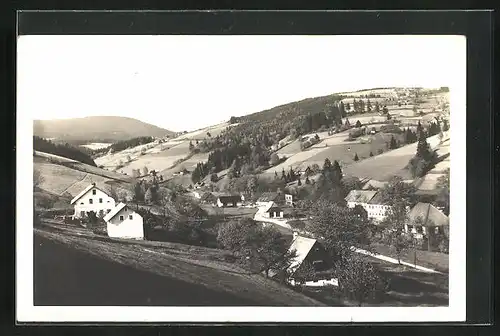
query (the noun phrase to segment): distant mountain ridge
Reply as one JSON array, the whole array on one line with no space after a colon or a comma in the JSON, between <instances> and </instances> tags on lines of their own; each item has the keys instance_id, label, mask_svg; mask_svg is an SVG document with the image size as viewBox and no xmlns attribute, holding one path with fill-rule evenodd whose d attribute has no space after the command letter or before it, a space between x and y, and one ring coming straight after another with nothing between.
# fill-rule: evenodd
<instances>
[{"instance_id":1,"label":"distant mountain ridge","mask_svg":"<svg viewBox=\"0 0 500 336\"><path fill-rule=\"evenodd\" d=\"M174 132L159 127L136 119L126 117L114 116L89 116L89 117L65 119L43 120L34 120L33 126L34 128L34 135L45 138L53 138L58 141L70 141L111 142L131 139L136 137L145 136L161 137L173 135Z\"/></svg>"}]
</instances>

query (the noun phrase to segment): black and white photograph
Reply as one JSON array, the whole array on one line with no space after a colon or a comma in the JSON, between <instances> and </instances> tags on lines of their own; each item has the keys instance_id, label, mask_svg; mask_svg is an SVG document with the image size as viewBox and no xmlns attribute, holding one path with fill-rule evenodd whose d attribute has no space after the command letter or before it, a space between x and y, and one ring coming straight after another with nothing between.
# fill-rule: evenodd
<instances>
[{"instance_id":1,"label":"black and white photograph","mask_svg":"<svg viewBox=\"0 0 500 336\"><path fill-rule=\"evenodd\" d=\"M242 322L465 321L465 129L466 37L447 35L22 35L17 41L17 84L18 174L25 177L18 185L17 228L17 316L35 321Z\"/></svg>"}]
</instances>

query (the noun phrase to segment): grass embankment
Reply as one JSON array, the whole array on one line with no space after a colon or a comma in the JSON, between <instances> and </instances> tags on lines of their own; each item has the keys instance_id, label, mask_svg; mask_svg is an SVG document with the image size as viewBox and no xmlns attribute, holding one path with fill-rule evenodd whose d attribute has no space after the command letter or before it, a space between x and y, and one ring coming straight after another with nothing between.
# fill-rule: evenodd
<instances>
[{"instance_id":1,"label":"grass embankment","mask_svg":"<svg viewBox=\"0 0 500 336\"><path fill-rule=\"evenodd\" d=\"M56 304L121 305L251 305L276 306L320 306L324 304L301 294L293 291L258 274L251 274L237 265L226 261L227 252L220 250L172 243L154 242L121 241L95 235L81 228L62 225L35 229L35 281L37 294L40 304L54 304L58 297L62 302ZM60 285L68 281L67 287Z\"/></svg>"}]
</instances>

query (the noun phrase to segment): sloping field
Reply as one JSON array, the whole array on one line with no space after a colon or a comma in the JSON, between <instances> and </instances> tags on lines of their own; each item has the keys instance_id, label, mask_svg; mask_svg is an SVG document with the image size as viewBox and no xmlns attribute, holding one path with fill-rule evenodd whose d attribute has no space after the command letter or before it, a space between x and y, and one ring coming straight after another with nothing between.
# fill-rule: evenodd
<instances>
[{"instance_id":1,"label":"sloping field","mask_svg":"<svg viewBox=\"0 0 500 336\"><path fill-rule=\"evenodd\" d=\"M237 123L233 124L229 124L228 122L223 123L211 126L198 130L184 134L172 140L201 140L209 138L207 132L209 132L211 137L215 137L221 134L226 128L231 127L238 125Z\"/></svg>"},{"instance_id":2,"label":"sloping field","mask_svg":"<svg viewBox=\"0 0 500 336\"><path fill-rule=\"evenodd\" d=\"M194 155L183 161L171 168L168 168L162 171L160 171L160 174L167 178L172 176L174 173L182 171L184 169L186 169L191 172L195 168L198 163L202 162L206 162L208 159L209 153L200 153Z\"/></svg>"},{"instance_id":3,"label":"sloping field","mask_svg":"<svg viewBox=\"0 0 500 336\"><path fill-rule=\"evenodd\" d=\"M296 154L287 159L287 160L276 166L272 167L265 171L265 173L274 173L275 171L280 172L284 169L287 170L291 167L294 169L299 168L304 161L308 160L315 155L325 150L325 148L310 148L310 149Z\"/></svg>"},{"instance_id":4,"label":"sloping field","mask_svg":"<svg viewBox=\"0 0 500 336\"><path fill-rule=\"evenodd\" d=\"M98 263L90 260L83 266L82 272L93 275L115 286L133 274L137 285L127 290L135 294L139 291L146 291L150 286L150 280L145 273L136 277L137 271L146 272L163 278L162 285L155 284L158 293L163 293L164 301L159 303L156 296L149 297L160 305L240 305L245 302L266 306L324 306L321 303L269 280L260 275L250 274L236 265L223 261L225 252L220 250L196 247L181 244L140 242L125 241L121 242L104 237L73 232L69 228L59 232L45 230L35 230L36 235L59 243L72 250L78 250L92 257L127 267L128 273L124 267L122 272L115 272L115 266L103 274L95 269ZM104 292L92 293L96 303L109 296ZM121 295L121 305L137 305L132 298L127 303L127 295ZM74 271L80 268L71 267L66 272ZM35 268L40 261L35 258ZM140 298L141 295L130 295ZM141 298L146 301L148 296ZM164 295L167 291L171 295Z\"/></svg>"},{"instance_id":5,"label":"sloping field","mask_svg":"<svg viewBox=\"0 0 500 336\"><path fill-rule=\"evenodd\" d=\"M362 160L345 167L344 172L346 175L359 177L360 178L374 179L380 181L387 181L393 176L400 176L404 179L412 179L408 171L403 171L409 160L416 154L416 143L414 144L410 144L394 150L389 151L379 155Z\"/></svg>"},{"instance_id":6,"label":"sloping field","mask_svg":"<svg viewBox=\"0 0 500 336\"><path fill-rule=\"evenodd\" d=\"M105 148L106 148L112 145L112 143L88 143L90 144L81 145L81 147L85 147L89 149L94 150Z\"/></svg>"},{"instance_id":7,"label":"sloping field","mask_svg":"<svg viewBox=\"0 0 500 336\"><path fill-rule=\"evenodd\" d=\"M102 165L107 168L115 170L120 162L125 165L116 171L131 176L134 169L138 169L142 170L145 166L150 170L163 171L171 167L178 161L189 155L189 141L169 141L169 142L157 144L153 143L134 147L116 153L110 154L97 158L95 161L97 165ZM141 151L144 147L145 151L145 155L141 155ZM130 157L131 161L127 162L128 156Z\"/></svg>"},{"instance_id":8,"label":"sloping field","mask_svg":"<svg viewBox=\"0 0 500 336\"><path fill-rule=\"evenodd\" d=\"M55 164L44 162L34 162L34 168L40 171L43 180L40 186L41 189L60 195L68 188L75 183L84 179L86 175L86 173L79 171L63 166Z\"/></svg>"},{"instance_id":9,"label":"sloping field","mask_svg":"<svg viewBox=\"0 0 500 336\"><path fill-rule=\"evenodd\" d=\"M112 183L116 186L117 190L127 192L130 187L130 180L114 178L121 177L117 174L81 163L65 163L65 165L48 162L43 158L34 156L34 169L40 171L43 180L39 187L43 190L54 194L61 195L67 192L72 196L76 195L91 183L94 182L102 188Z\"/></svg>"},{"instance_id":10,"label":"sloping field","mask_svg":"<svg viewBox=\"0 0 500 336\"><path fill-rule=\"evenodd\" d=\"M417 143L413 143L384 153L352 164L345 167L344 172L346 175L355 176L361 178L374 179L380 181L386 181L393 176L400 176L404 179L412 179L410 172L408 170L404 169L410 160L416 153ZM439 139L437 135L426 139L431 148L435 149L439 143Z\"/></svg>"}]
</instances>

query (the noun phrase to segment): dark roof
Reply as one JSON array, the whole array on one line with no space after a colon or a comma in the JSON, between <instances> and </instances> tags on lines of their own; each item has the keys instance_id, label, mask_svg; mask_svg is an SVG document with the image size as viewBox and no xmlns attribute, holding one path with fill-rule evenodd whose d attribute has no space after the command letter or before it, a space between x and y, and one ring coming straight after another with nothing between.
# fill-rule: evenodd
<instances>
[{"instance_id":1,"label":"dark roof","mask_svg":"<svg viewBox=\"0 0 500 336\"><path fill-rule=\"evenodd\" d=\"M274 201L280 197L281 195L276 192L265 192L256 200L259 202L265 202Z\"/></svg>"},{"instance_id":2,"label":"dark roof","mask_svg":"<svg viewBox=\"0 0 500 336\"><path fill-rule=\"evenodd\" d=\"M241 196L237 195L227 195L223 196L219 196L218 198L222 203L227 202L241 201Z\"/></svg>"},{"instance_id":3,"label":"dark roof","mask_svg":"<svg viewBox=\"0 0 500 336\"><path fill-rule=\"evenodd\" d=\"M443 213L438 209L431 204L419 202L412 208L408 216L411 222L413 222L419 218L421 219L423 226L429 225L430 226L444 226L449 225L449 218Z\"/></svg>"},{"instance_id":4,"label":"dark roof","mask_svg":"<svg viewBox=\"0 0 500 336\"><path fill-rule=\"evenodd\" d=\"M266 212L275 212L277 211L280 212L284 210L280 207L276 206L273 206L269 208L269 210L268 208Z\"/></svg>"}]
</instances>

